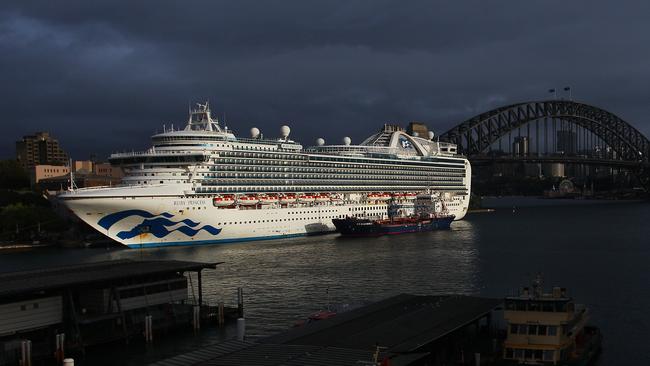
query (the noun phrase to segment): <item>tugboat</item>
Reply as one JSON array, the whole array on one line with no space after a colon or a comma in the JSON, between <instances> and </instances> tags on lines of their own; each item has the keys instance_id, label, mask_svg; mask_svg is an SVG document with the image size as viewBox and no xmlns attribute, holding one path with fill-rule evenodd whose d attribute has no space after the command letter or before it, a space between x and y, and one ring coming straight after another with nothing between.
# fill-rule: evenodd
<instances>
[{"instance_id":1,"label":"tugboat","mask_svg":"<svg viewBox=\"0 0 650 366\"><path fill-rule=\"evenodd\" d=\"M343 236L360 237L368 237L430 231L442 229L448 229L456 216L449 214L443 202L438 195L427 192L422 194L417 195L415 205L408 203L404 203L403 197L393 199L388 208L388 218L372 220L368 218L348 217L332 220L336 228Z\"/></svg>"},{"instance_id":2,"label":"tugboat","mask_svg":"<svg viewBox=\"0 0 650 366\"><path fill-rule=\"evenodd\" d=\"M589 317L589 310L583 305L574 303L573 299L567 295L565 288L554 287L551 293L543 293L541 276L539 274L532 285L532 291L527 287L523 288L519 295L505 298L504 318L507 324L507 337L504 343L503 352L503 361L499 365L548 365L579 366L590 365L596 360L601 348L602 337L598 328L587 324Z\"/></svg>"}]
</instances>

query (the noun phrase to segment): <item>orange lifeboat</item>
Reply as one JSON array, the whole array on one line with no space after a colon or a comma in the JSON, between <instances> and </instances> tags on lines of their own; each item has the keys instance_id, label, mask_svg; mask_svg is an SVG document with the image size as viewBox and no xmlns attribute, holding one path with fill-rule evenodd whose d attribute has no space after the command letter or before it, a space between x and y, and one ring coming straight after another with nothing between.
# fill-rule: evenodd
<instances>
[{"instance_id":1,"label":"orange lifeboat","mask_svg":"<svg viewBox=\"0 0 650 366\"><path fill-rule=\"evenodd\" d=\"M277 196L275 195L263 195L259 197L259 203L265 205L278 203L279 200Z\"/></svg>"},{"instance_id":2,"label":"orange lifeboat","mask_svg":"<svg viewBox=\"0 0 650 366\"><path fill-rule=\"evenodd\" d=\"M309 194L301 194L296 198L298 198L298 202L303 203L309 203L314 202L315 198L313 195Z\"/></svg>"},{"instance_id":3,"label":"orange lifeboat","mask_svg":"<svg viewBox=\"0 0 650 366\"><path fill-rule=\"evenodd\" d=\"M330 195L330 201L334 202L338 202L342 201L342 199L340 195L334 194L335 195Z\"/></svg>"},{"instance_id":4,"label":"orange lifeboat","mask_svg":"<svg viewBox=\"0 0 650 366\"><path fill-rule=\"evenodd\" d=\"M251 205L255 205L260 202L259 201L258 197L254 195L246 195L238 197L237 202L241 205L247 205L245 206Z\"/></svg>"},{"instance_id":5,"label":"orange lifeboat","mask_svg":"<svg viewBox=\"0 0 650 366\"><path fill-rule=\"evenodd\" d=\"M279 200L280 203L282 204L286 204L295 203L296 201L296 195L294 194L287 194L283 195L280 195Z\"/></svg>"},{"instance_id":6,"label":"orange lifeboat","mask_svg":"<svg viewBox=\"0 0 650 366\"><path fill-rule=\"evenodd\" d=\"M321 193L314 196L314 200L317 202L327 202L330 200L329 195L325 193Z\"/></svg>"},{"instance_id":7,"label":"orange lifeboat","mask_svg":"<svg viewBox=\"0 0 650 366\"><path fill-rule=\"evenodd\" d=\"M235 199L233 195L218 195L213 198L213 205L216 207L232 206L235 202Z\"/></svg>"},{"instance_id":8,"label":"orange lifeboat","mask_svg":"<svg viewBox=\"0 0 650 366\"><path fill-rule=\"evenodd\" d=\"M412 192L406 192L408 193L404 193L404 198L408 200L415 200L417 196L417 194Z\"/></svg>"},{"instance_id":9,"label":"orange lifeboat","mask_svg":"<svg viewBox=\"0 0 650 366\"><path fill-rule=\"evenodd\" d=\"M379 193L374 192L372 193L368 193L366 197L367 197L367 199L372 201L373 200L377 200L381 198L381 194Z\"/></svg>"},{"instance_id":10,"label":"orange lifeboat","mask_svg":"<svg viewBox=\"0 0 650 366\"><path fill-rule=\"evenodd\" d=\"M381 193L377 199L377 200L381 201L385 201L390 200L391 196L391 194L386 192L382 193Z\"/></svg>"}]
</instances>

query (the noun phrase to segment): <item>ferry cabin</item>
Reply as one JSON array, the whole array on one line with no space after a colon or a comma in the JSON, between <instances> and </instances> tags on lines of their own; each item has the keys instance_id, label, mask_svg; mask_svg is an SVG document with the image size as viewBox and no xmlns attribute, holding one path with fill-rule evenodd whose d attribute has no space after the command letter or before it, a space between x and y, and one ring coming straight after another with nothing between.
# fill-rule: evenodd
<instances>
[{"instance_id":1,"label":"ferry cabin","mask_svg":"<svg viewBox=\"0 0 650 366\"><path fill-rule=\"evenodd\" d=\"M505 304L504 317L508 325L503 357L516 363L528 363L561 364L574 358L579 351L580 343L588 317L588 311L584 306L575 304L572 298L568 297L564 288L555 287L551 294L531 294L526 287L520 296L505 298Z\"/></svg>"}]
</instances>

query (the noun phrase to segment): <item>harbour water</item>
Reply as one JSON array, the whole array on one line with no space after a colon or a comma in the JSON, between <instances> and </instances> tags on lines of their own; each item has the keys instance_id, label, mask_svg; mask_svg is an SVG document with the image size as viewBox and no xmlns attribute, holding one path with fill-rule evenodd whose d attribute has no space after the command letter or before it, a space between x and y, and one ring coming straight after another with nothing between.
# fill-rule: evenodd
<instances>
[{"instance_id":1,"label":"harbour water","mask_svg":"<svg viewBox=\"0 0 650 366\"><path fill-rule=\"evenodd\" d=\"M341 238L337 234L293 239L198 247L180 247L138 250L104 249L50 249L0 254L0 272L63 264L127 258L140 259L178 259L222 263L216 270L205 271L203 279L205 299L213 303L223 300L234 304L237 287L244 287L248 335L263 335L285 330L297 320L328 305L378 300L397 293L436 294L455 293L502 297L527 284L537 272L542 272L546 287L558 285L568 288L569 294L592 309L592 321L601 327L604 334L604 348L599 365L650 364L650 356L645 349L650 329L650 229L650 203L572 201L509 198L486 200L484 205L498 208L495 212L470 214L465 220L453 223L452 230L372 238ZM224 335L217 332L208 332L193 341L191 335L181 343L189 347L195 342L210 342ZM170 353L170 341L162 341L146 352L148 358ZM145 357L132 349L131 364L140 364Z\"/></svg>"}]
</instances>

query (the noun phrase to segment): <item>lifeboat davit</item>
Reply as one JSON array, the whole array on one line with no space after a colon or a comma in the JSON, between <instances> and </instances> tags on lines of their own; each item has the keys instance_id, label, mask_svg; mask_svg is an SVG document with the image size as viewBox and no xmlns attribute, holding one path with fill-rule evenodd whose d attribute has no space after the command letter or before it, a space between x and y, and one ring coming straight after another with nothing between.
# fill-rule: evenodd
<instances>
[{"instance_id":1,"label":"lifeboat davit","mask_svg":"<svg viewBox=\"0 0 650 366\"><path fill-rule=\"evenodd\" d=\"M404 198L408 200L415 200L417 196L417 194L416 193L408 192L406 193L404 193Z\"/></svg>"},{"instance_id":2,"label":"lifeboat davit","mask_svg":"<svg viewBox=\"0 0 650 366\"><path fill-rule=\"evenodd\" d=\"M309 194L301 194L297 196L299 202L304 203L309 203L314 202L315 198L313 195Z\"/></svg>"},{"instance_id":3,"label":"lifeboat davit","mask_svg":"<svg viewBox=\"0 0 650 366\"><path fill-rule=\"evenodd\" d=\"M237 202L241 205L255 205L260 202L259 201L258 197L254 195L243 195L245 196L240 196L237 200Z\"/></svg>"},{"instance_id":4,"label":"lifeboat davit","mask_svg":"<svg viewBox=\"0 0 650 366\"><path fill-rule=\"evenodd\" d=\"M213 198L213 205L216 207L230 206L234 204L235 202L234 196L230 195L220 195Z\"/></svg>"},{"instance_id":5,"label":"lifeboat davit","mask_svg":"<svg viewBox=\"0 0 650 366\"><path fill-rule=\"evenodd\" d=\"M259 203L266 205L267 204L273 204L278 203L279 200L277 196L273 195L264 195L259 197Z\"/></svg>"},{"instance_id":6,"label":"lifeboat davit","mask_svg":"<svg viewBox=\"0 0 650 366\"><path fill-rule=\"evenodd\" d=\"M286 204L295 203L296 201L296 195L294 194L288 194L284 195L280 195L279 200L280 203L282 204Z\"/></svg>"},{"instance_id":7,"label":"lifeboat davit","mask_svg":"<svg viewBox=\"0 0 650 366\"><path fill-rule=\"evenodd\" d=\"M314 200L317 202L328 202L330 199L328 194L322 193L324 194L318 194L314 196Z\"/></svg>"}]
</instances>

